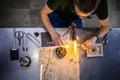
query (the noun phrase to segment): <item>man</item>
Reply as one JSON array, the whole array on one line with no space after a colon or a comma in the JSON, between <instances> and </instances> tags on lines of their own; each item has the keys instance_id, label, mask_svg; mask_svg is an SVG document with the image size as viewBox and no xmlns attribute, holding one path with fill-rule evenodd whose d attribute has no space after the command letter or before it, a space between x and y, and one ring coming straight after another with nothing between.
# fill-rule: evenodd
<instances>
[{"instance_id":1,"label":"man","mask_svg":"<svg viewBox=\"0 0 120 80\"><path fill-rule=\"evenodd\" d=\"M93 36L89 39L84 42L83 45L82 45L85 50L91 49L94 45L97 39L102 37L106 35L105 34L109 31L109 26L108 13L108 9L107 0L48 0L47 2L40 11L40 17L43 24L45 28L46 28L50 35L55 45L60 45L63 41L62 42L62 37L60 35L55 29L54 27L58 27L71 25L72 21L73 22L78 26L76 27L82 28L82 24L81 19L82 18L86 17L92 14L96 14L98 16L100 24L101 24L101 28L96 32L94 36Z\"/></svg>"}]
</instances>

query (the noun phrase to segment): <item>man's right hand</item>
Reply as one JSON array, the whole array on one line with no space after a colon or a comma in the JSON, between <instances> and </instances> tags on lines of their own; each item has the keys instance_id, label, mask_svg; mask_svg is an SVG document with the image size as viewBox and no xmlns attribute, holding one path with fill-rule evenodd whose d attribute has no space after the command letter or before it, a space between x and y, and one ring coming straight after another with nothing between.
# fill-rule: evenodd
<instances>
[{"instance_id":1,"label":"man's right hand","mask_svg":"<svg viewBox=\"0 0 120 80\"><path fill-rule=\"evenodd\" d=\"M56 46L59 46L64 44L64 42L61 35L57 32L53 32L51 35L50 33L51 37L52 40Z\"/></svg>"}]
</instances>

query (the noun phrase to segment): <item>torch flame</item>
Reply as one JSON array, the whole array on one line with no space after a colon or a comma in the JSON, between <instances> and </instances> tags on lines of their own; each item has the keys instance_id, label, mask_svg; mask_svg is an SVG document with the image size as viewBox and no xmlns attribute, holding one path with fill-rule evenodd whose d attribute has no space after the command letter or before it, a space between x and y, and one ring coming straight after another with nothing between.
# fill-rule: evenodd
<instances>
[{"instance_id":1,"label":"torch flame","mask_svg":"<svg viewBox=\"0 0 120 80\"><path fill-rule=\"evenodd\" d=\"M75 41L71 41L71 44L64 44L63 47L65 47L67 49L72 50L75 55L78 55L78 45L76 41L75 39Z\"/></svg>"},{"instance_id":2,"label":"torch flame","mask_svg":"<svg viewBox=\"0 0 120 80\"><path fill-rule=\"evenodd\" d=\"M78 46L76 41L75 40L73 44L74 54L77 55L78 53L78 47L76 46Z\"/></svg>"}]
</instances>

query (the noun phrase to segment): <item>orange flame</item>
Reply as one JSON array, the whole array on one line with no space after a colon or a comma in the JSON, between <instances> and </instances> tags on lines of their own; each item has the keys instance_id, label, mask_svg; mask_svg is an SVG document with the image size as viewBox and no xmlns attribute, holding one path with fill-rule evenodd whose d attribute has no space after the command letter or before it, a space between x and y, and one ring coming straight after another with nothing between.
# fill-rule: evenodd
<instances>
[{"instance_id":1,"label":"orange flame","mask_svg":"<svg viewBox=\"0 0 120 80\"><path fill-rule=\"evenodd\" d=\"M78 47L76 46L78 46L76 41L74 41L73 44L74 54L77 55L78 53Z\"/></svg>"},{"instance_id":2,"label":"orange flame","mask_svg":"<svg viewBox=\"0 0 120 80\"><path fill-rule=\"evenodd\" d=\"M79 46L76 41L77 40L72 41L72 39L69 44L66 43L62 45L62 46L68 50L68 51L72 51L75 56L79 55L78 54L78 46Z\"/></svg>"}]
</instances>

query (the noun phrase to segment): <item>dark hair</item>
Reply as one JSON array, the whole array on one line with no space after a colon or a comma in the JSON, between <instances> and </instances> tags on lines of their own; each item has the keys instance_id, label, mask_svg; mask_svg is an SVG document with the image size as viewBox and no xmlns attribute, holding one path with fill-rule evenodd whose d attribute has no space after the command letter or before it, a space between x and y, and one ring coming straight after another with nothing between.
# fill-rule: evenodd
<instances>
[{"instance_id":1,"label":"dark hair","mask_svg":"<svg viewBox=\"0 0 120 80\"><path fill-rule=\"evenodd\" d=\"M96 9L100 1L101 0L74 0L74 4L78 7L78 9L84 13L88 13Z\"/></svg>"}]
</instances>

